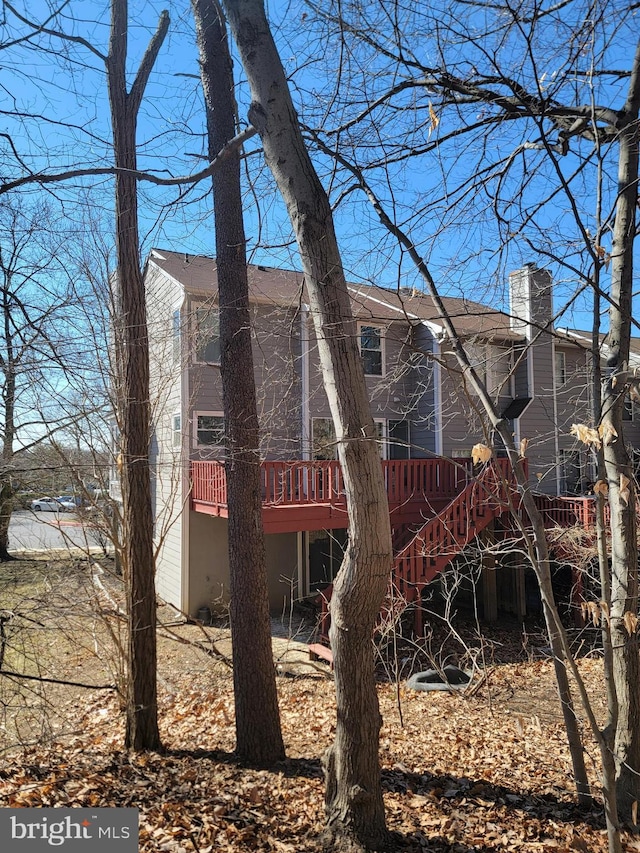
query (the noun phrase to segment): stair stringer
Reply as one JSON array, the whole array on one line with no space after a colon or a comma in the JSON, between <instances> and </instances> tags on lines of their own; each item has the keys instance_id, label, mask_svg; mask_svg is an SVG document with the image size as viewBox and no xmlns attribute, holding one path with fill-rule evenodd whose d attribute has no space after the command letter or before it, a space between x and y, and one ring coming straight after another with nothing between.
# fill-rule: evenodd
<instances>
[{"instance_id":1,"label":"stair stringer","mask_svg":"<svg viewBox=\"0 0 640 853\"><path fill-rule=\"evenodd\" d=\"M429 583L480 533L496 518L511 508L509 499L514 490L499 469L490 464L480 476L469 482L463 491L458 495L438 514L427 520L411 541L395 556L392 572L392 582L397 592L407 601L413 601L420 590Z\"/></svg>"}]
</instances>

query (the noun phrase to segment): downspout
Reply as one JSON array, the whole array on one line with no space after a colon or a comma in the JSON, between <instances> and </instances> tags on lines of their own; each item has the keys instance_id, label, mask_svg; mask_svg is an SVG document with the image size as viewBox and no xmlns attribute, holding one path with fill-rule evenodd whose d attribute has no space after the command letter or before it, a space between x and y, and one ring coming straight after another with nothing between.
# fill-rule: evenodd
<instances>
[{"instance_id":1,"label":"downspout","mask_svg":"<svg viewBox=\"0 0 640 853\"><path fill-rule=\"evenodd\" d=\"M558 422L558 405L557 394L558 390L557 386L556 355L556 343L553 337L551 341L552 349L552 384L553 402L554 422L556 425L554 432L554 446L556 465L556 494L561 495L561 475L560 456Z\"/></svg>"},{"instance_id":2,"label":"downspout","mask_svg":"<svg viewBox=\"0 0 640 853\"><path fill-rule=\"evenodd\" d=\"M309 332L309 306L302 302L300 314L301 368L301 456L302 460L311 460L310 411L310 373ZM299 596L308 595L308 540L304 532L297 531L297 566L298 588ZM304 488L309 488L307 483Z\"/></svg>"},{"instance_id":3,"label":"downspout","mask_svg":"<svg viewBox=\"0 0 640 853\"><path fill-rule=\"evenodd\" d=\"M309 306L303 303L300 314L301 332L300 336L301 342L301 459L306 460L311 459L310 412L310 403L309 399L310 387L310 365L309 342Z\"/></svg>"}]
</instances>

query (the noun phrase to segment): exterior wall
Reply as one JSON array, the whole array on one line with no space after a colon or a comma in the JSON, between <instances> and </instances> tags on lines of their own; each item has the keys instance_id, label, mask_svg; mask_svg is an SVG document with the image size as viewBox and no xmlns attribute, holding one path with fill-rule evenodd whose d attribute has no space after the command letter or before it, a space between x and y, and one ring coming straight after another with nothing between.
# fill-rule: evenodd
<instances>
[{"instance_id":1,"label":"exterior wall","mask_svg":"<svg viewBox=\"0 0 640 853\"><path fill-rule=\"evenodd\" d=\"M523 370L526 363L527 374L528 396L532 400L519 420L519 438L529 440L527 455L531 480L541 491L551 494L557 493L559 486L557 461L559 453L557 424L558 420L553 333L552 283L550 274L544 269L540 270L533 264L529 264L510 275L511 326L514 331L525 334L526 340L526 351L518 377L518 385L524 384Z\"/></svg>"},{"instance_id":2,"label":"exterior wall","mask_svg":"<svg viewBox=\"0 0 640 853\"><path fill-rule=\"evenodd\" d=\"M362 324L378 327L382 330L383 342L383 376L366 376L365 380L369 394L373 419L383 422L386 438L389 421L407 420L409 424L409 452L412 457L422 456L433 447L433 371L419 351L414 334L406 321L377 320L368 317ZM309 410L310 418L331 418L331 413L323 384L315 335L310 327ZM386 457L389 449L385 446L380 453ZM430 350L430 340L425 339L426 347Z\"/></svg>"},{"instance_id":3,"label":"exterior wall","mask_svg":"<svg viewBox=\"0 0 640 853\"><path fill-rule=\"evenodd\" d=\"M179 436L178 444L174 446L172 417L181 413L182 401L180 360L174 352L174 311L179 308L182 297L182 288L150 264L146 277L150 349L152 422L153 432L151 451L152 492L154 501L154 532L157 549L156 568L156 585L159 596L181 610L185 607L185 592L182 575L185 556L183 550L183 524L182 507L185 499L183 482L186 459L183 454L184 436Z\"/></svg>"},{"instance_id":4,"label":"exterior wall","mask_svg":"<svg viewBox=\"0 0 640 853\"><path fill-rule=\"evenodd\" d=\"M536 481L540 490L550 494L556 494L558 489L556 460L558 456L557 433L557 409L554 399L554 353L551 334L539 333L530 344L527 354L529 365L530 391L531 402L520 419L520 437L528 439L529 443L527 451L530 477L535 485Z\"/></svg>"},{"instance_id":5,"label":"exterior wall","mask_svg":"<svg viewBox=\"0 0 640 853\"><path fill-rule=\"evenodd\" d=\"M208 606L214 609L223 609L228 601L229 590L228 533L228 520L190 511L189 525L190 536L189 555L189 614L194 617L200 607ZM298 575L297 533L266 535L265 541L268 581L269 605L273 614L280 614L289 606L291 591L296 594L295 585Z\"/></svg>"},{"instance_id":6,"label":"exterior wall","mask_svg":"<svg viewBox=\"0 0 640 853\"><path fill-rule=\"evenodd\" d=\"M293 592L294 599L300 595L297 587L298 573L298 534L294 533L270 534L265 536L265 542L267 566L269 603L271 612L275 615L281 615L287 611L291 602L291 596Z\"/></svg>"},{"instance_id":7,"label":"exterior wall","mask_svg":"<svg viewBox=\"0 0 640 853\"><path fill-rule=\"evenodd\" d=\"M443 427L443 456L470 456L473 445L479 442L493 444L492 429L483 407L474 390L463 382L457 361L451 356L444 356L445 367L441 370L442 379L441 402ZM486 343L472 339L465 342L465 346L479 376L485 383L499 413L503 412L513 398L512 366L513 362L513 349L510 343Z\"/></svg>"},{"instance_id":8,"label":"exterior wall","mask_svg":"<svg viewBox=\"0 0 640 853\"><path fill-rule=\"evenodd\" d=\"M254 330L254 361L258 411L261 427L261 454L263 458L274 459L302 458L302 360L301 329L298 311L282 308L260 306L251 313Z\"/></svg>"},{"instance_id":9,"label":"exterior wall","mask_svg":"<svg viewBox=\"0 0 640 853\"><path fill-rule=\"evenodd\" d=\"M229 593L228 532L228 523L226 519L214 517L189 510L185 510L189 515L189 548L188 585L189 615L195 616L200 607L208 606L214 609L223 609L228 601Z\"/></svg>"},{"instance_id":10,"label":"exterior wall","mask_svg":"<svg viewBox=\"0 0 640 853\"><path fill-rule=\"evenodd\" d=\"M151 349L153 428L151 455L157 547L157 587L160 597L191 614L228 593L227 521L188 510L188 459L218 457L222 450L197 447L194 436L194 413L223 413L220 365L195 363L194 320L196 305L208 304L216 311L216 300L201 289L183 301L183 287L150 263L146 276ZM466 344L501 413L513 399L532 399L517 423L517 438L529 438L528 457L532 481L547 493L560 491L567 468L577 459L580 483L589 477L588 452L569 434L573 422L589 422L588 354L578 346L553 336L549 273L531 266L512 274L512 332L526 337L526 342L490 341L471 337L467 328ZM360 322L383 329L384 375L366 377L374 418L383 422L408 420L411 457L420 458L440 452L445 456L468 455L476 441L492 442L491 431L472 390L465 391L456 362L441 351L431 323L400 319L389 309L383 320L370 314ZM262 458L298 459L312 452L308 442L313 418L331 418L322 382L316 342L303 305L288 308L254 304L251 310L255 372L261 428ZM270 604L274 612L281 612L299 576L297 534L267 535L266 540ZM625 441L640 450L640 407L636 407L633 421L625 422ZM180 359L176 359L174 314L178 307L181 336ZM565 355L565 377L557 376L555 352ZM176 439L171 418L181 414L181 432ZM429 354L445 361L442 368Z\"/></svg>"},{"instance_id":11,"label":"exterior wall","mask_svg":"<svg viewBox=\"0 0 640 853\"><path fill-rule=\"evenodd\" d=\"M253 352L257 402L261 431L261 455L265 458L299 458L301 451L301 371L300 354L301 350L299 326L293 311L283 308L259 305L252 308L251 317L254 344ZM191 458L204 459L222 455L219 450L197 447L194 430L194 414L198 412L223 413L222 383L219 364L203 364L195 361L195 349L192 343L189 350L188 389L188 401L185 413L185 430L188 435ZM188 302L186 315L192 341L196 306L210 306L212 311L217 311L217 305L211 300L191 297Z\"/></svg>"},{"instance_id":12,"label":"exterior wall","mask_svg":"<svg viewBox=\"0 0 640 853\"><path fill-rule=\"evenodd\" d=\"M555 341L556 355L562 359L564 366L564 376L556 368L557 432L558 448L557 473L560 493L571 492L582 493L587 491L595 476L593 454L570 433L572 424L577 423L591 424L593 420L591 405L590 369L591 355L583 348L566 346L561 341Z\"/></svg>"},{"instance_id":13,"label":"exterior wall","mask_svg":"<svg viewBox=\"0 0 640 853\"><path fill-rule=\"evenodd\" d=\"M411 454L413 458L424 458L432 456L437 452L436 443L436 431L439 421L437 416L441 413L436 411L436 388L441 372L429 355L433 354L436 345L432 331L423 324L417 324L413 330L414 351L410 354L412 369L407 378L410 419L411 423ZM440 400L440 387L437 391Z\"/></svg>"}]
</instances>

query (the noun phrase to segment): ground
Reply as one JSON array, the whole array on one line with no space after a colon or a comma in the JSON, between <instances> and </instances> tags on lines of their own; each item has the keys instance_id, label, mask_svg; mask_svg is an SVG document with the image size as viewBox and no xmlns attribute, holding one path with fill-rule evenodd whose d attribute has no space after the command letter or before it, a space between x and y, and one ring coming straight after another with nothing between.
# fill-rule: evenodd
<instances>
[{"instance_id":1,"label":"ground","mask_svg":"<svg viewBox=\"0 0 640 853\"><path fill-rule=\"evenodd\" d=\"M308 665L302 644L282 638L298 627L295 618L278 626L274 647L287 760L267 771L239 766L234 759L233 695L230 669L218 653L229 653L227 629L182 624L168 608L162 607L159 662L160 722L165 752L135 756L123 752L123 722L116 691L0 678L6 743L0 773L0 806L137 806L140 810L140 851L155 851L316 851L323 822L323 786L320 759L332 738L335 710L330 670L322 663ZM401 682L381 680L379 694L384 721L380 744L388 825L393 834L389 849L489 853L493 851L606 851L606 839L600 806L583 811L576 806L550 661L538 658L539 648L511 631L493 634L494 645L485 647L490 662L484 678L476 677L471 695L412 692ZM51 560L4 565L3 616L7 643L2 668L105 688L121 677L113 645L118 636L118 580L92 572L89 562ZM582 659L580 665L592 693L601 698L601 661L594 656ZM597 755L589 745L590 765L596 787ZM626 837L627 850L640 849L635 837ZM502 664L501 658L521 659Z\"/></svg>"}]
</instances>

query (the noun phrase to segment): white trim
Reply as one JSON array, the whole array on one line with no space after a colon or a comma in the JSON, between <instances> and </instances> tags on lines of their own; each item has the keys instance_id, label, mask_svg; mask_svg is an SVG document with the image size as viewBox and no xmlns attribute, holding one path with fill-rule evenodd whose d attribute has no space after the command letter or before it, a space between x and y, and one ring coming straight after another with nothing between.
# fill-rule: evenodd
<instances>
[{"instance_id":1,"label":"white trim","mask_svg":"<svg viewBox=\"0 0 640 853\"><path fill-rule=\"evenodd\" d=\"M374 424L382 424L382 431L380 437L380 442L376 437L376 441L380 454L381 460L385 460L388 459L388 426L386 418L374 418Z\"/></svg>"},{"instance_id":2,"label":"white trim","mask_svg":"<svg viewBox=\"0 0 640 853\"><path fill-rule=\"evenodd\" d=\"M557 392L559 387L567 384L567 368L566 353L558 349L554 338L553 342L554 376L556 384L555 392ZM562 376L559 376L558 371L558 360L561 356L562 366Z\"/></svg>"},{"instance_id":3,"label":"white trim","mask_svg":"<svg viewBox=\"0 0 640 853\"><path fill-rule=\"evenodd\" d=\"M357 325L358 337L358 347L362 358L362 328L369 328L379 331L379 336L381 360L381 373L364 373L365 377L384 378L386 375L386 357L385 335L386 327L380 323L365 321L358 321ZM366 350L369 352L377 352L378 350Z\"/></svg>"},{"instance_id":4,"label":"white trim","mask_svg":"<svg viewBox=\"0 0 640 853\"><path fill-rule=\"evenodd\" d=\"M178 498L183 509L180 515L181 528L180 533L181 562L180 567L180 591L181 609L184 614L189 611L190 599L190 493L191 488L190 479L190 437L188 427L188 415L187 402L189 398L189 358L181 358L180 401L180 405L182 420L181 475L178 493ZM181 301L181 309L186 301L186 295L184 289Z\"/></svg>"},{"instance_id":5,"label":"white trim","mask_svg":"<svg viewBox=\"0 0 640 853\"><path fill-rule=\"evenodd\" d=\"M312 456L312 441L310 415L310 357L309 310L307 305L301 305L301 393L302 397L301 408L301 459L310 460Z\"/></svg>"},{"instance_id":6,"label":"white trim","mask_svg":"<svg viewBox=\"0 0 640 853\"><path fill-rule=\"evenodd\" d=\"M165 277L168 281L175 285L183 294L183 298L186 293L186 289L184 283L179 280L165 270L160 266L152 261L151 255L148 260L149 265L151 265L155 267L161 275ZM161 257L160 255L156 255L157 257Z\"/></svg>"},{"instance_id":7,"label":"white trim","mask_svg":"<svg viewBox=\"0 0 640 853\"><path fill-rule=\"evenodd\" d=\"M308 585L308 554L305 554L304 543L304 531L296 531L297 547L297 565L298 599L303 598L309 594Z\"/></svg>"},{"instance_id":8,"label":"white trim","mask_svg":"<svg viewBox=\"0 0 640 853\"><path fill-rule=\"evenodd\" d=\"M221 418L224 425L224 413L219 411L194 410L192 421L192 435L193 445L195 449L209 449L222 447L222 445L212 444L200 444L198 441L198 417L214 417Z\"/></svg>"},{"instance_id":9,"label":"white trim","mask_svg":"<svg viewBox=\"0 0 640 853\"><path fill-rule=\"evenodd\" d=\"M183 420L183 414L181 408L173 411L170 415L170 438L169 443L170 447L173 452L178 451L182 453L184 441ZM178 430L175 429L174 422L175 418L180 418L180 426ZM176 433L178 434L178 442L175 441Z\"/></svg>"},{"instance_id":10,"label":"white trim","mask_svg":"<svg viewBox=\"0 0 640 853\"><path fill-rule=\"evenodd\" d=\"M402 318L415 320L424 325L435 335L440 334L444 331L444 327L433 322L433 321L421 319L419 316L405 310L404 307L399 307L370 295L358 288L347 285L348 290L367 300L393 311L402 316Z\"/></svg>"},{"instance_id":11,"label":"white trim","mask_svg":"<svg viewBox=\"0 0 640 853\"><path fill-rule=\"evenodd\" d=\"M433 379L434 387L433 394L434 416L434 447L435 455L439 456L443 456L443 429L442 406L442 368L438 357L441 353L440 342L434 337L432 350L433 360Z\"/></svg>"},{"instance_id":12,"label":"white trim","mask_svg":"<svg viewBox=\"0 0 640 853\"><path fill-rule=\"evenodd\" d=\"M558 379L556 365L556 341L552 336L551 341L552 358L553 362L552 391L553 403L554 423L558 425ZM558 466L556 466L556 495L562 495L562 486L561 482L562 476ZM554 431L554 451L557 460L560 452L559 441L559 432L557 428ZM566 381L566 355L565 357L565 383ZM563 357L566 354L562 353Z\"/></svg>"},{"instance_id":13,"label":"white trim","mask_svg":"<svg viewBox=\"0 0 640 853\"><path fill-rule=\"evenodd\" d=\"M554 330L564 335L569 339L573 339L577 341L584 342L588 347L588 352L591 352L591 347L592 339L585 334L581 334L576 331L564 327ZM640 368L640 355L631 351L629 354L629 365ZM603 360L610 351L610 347L603 341L599 346L600 356Z\"/></svg>"}]
</instances>

